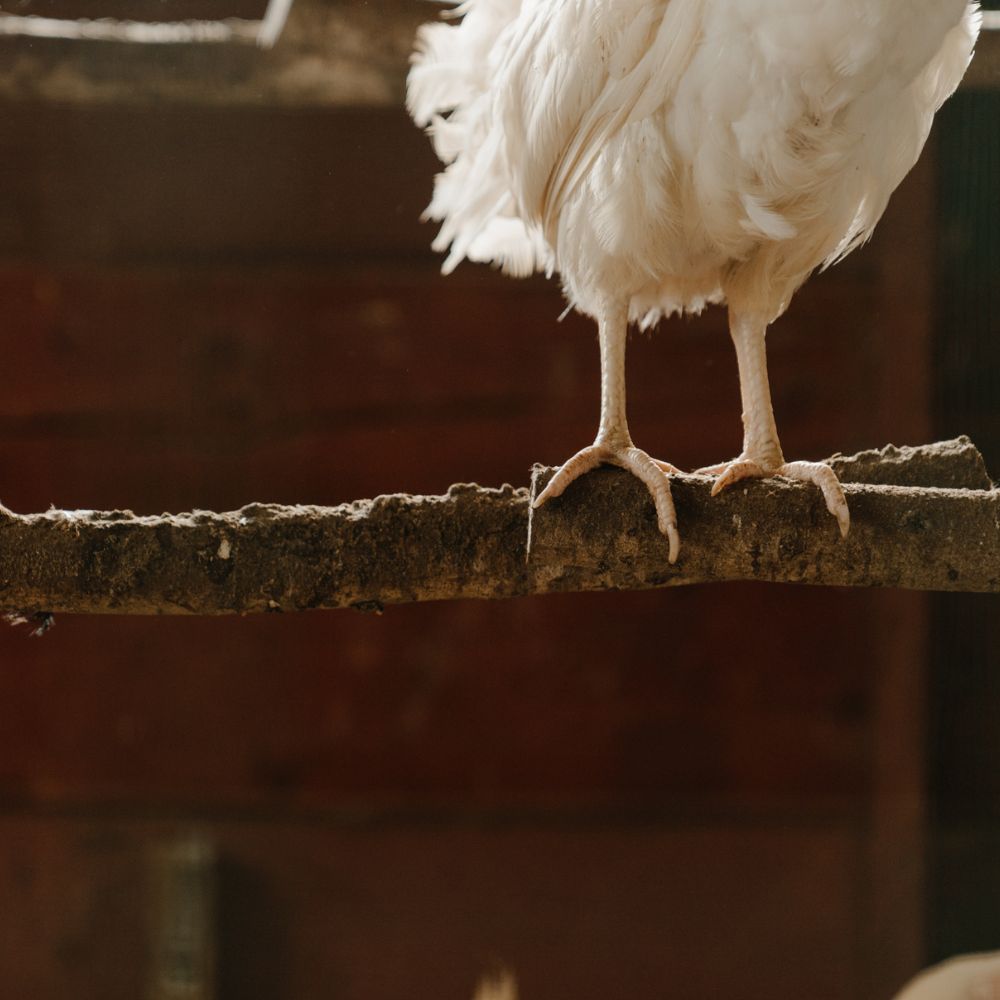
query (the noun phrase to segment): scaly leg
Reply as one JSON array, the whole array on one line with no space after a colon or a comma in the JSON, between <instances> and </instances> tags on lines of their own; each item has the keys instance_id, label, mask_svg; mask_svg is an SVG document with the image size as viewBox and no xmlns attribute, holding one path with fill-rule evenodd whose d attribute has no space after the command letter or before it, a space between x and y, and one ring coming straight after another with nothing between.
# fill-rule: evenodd
<instances>
[{"instance_id":1,"label":"scaly leg","mask_svg":"<svg viewBox=\"0 0 1000 1000\"><path fill-rule=\"evenodd\" d=\"M711 491L713 496L740 479L779 476L814 484L822 491L828 510L837 519L841 535L847 537L850 523L849 511L842 487L831 467L824 463L798 461L786 464L779 442L773 412L767 370L765 339L767 324L760 316L737 314L730 310L730 330L737 354L743 411L744 441L742 454L731 462L699 469L698 473L719 476Z\"/></svg>"},{"instance_id":2,"label":"scaly leg","mask_svg":"<svg viewBox=\"0 0 1000 1000\"><path fill-rule=\"evenodd\" d=\"M599 319L602 381L600 426L594 444L581 450L562 465L533 504L536 509L553 497L558 497L575 479L603 463L616 465L630 471L647 486L655 504L659 530L667 537L669 545L669 562L674 563L678 557L680 542L668 474L678 471L674 466L651 458L647 453L635 447L631 439L626 420L625 355L627 332L627 307L619 306L605 311Z\"/></svg>"}]
</instances>

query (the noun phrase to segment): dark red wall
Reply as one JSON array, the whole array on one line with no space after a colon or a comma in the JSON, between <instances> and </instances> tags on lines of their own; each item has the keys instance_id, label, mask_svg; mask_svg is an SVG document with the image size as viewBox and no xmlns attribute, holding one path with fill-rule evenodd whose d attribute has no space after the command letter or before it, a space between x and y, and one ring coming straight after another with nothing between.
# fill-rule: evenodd
<instances>
[{"instance_id":1,"label":"dark red wall","mask_svg":"<svg viewBox=\"0 0 1000 1000\"><path fill-rule=\"evenodd\" d=\"M733 584L681 590L391 608L382 618L345 612L223 620L60 618L41 640L17 628L0 631L0 981L11 996L134 998L151 980L149 870L155 845L195 829L216 847L218 997L470 998L476 977L498 959L519 971L524 998L847 999L886 996L920 956L922 598L902 595ZM331 503L392 491L442 493L452 481L525 484L532 461L556 463L593 438L598 405L598 357L590 321L560 314L559 289L541 280L517 283L470 265L444 280L426 248L433 231L417 222L435 166L423 139L398 112L92 111L7 106L0 135L0 501L19 512L48 507L233 508L252 500ZM769 338L778 422L789 458L926 438L928 170L903 188L876 244L807 286ZM638 444L685 467L730 458L740 447L738 384L723 315L718 310L632 341L629 407Z\"/></svg>"}]
</instances>

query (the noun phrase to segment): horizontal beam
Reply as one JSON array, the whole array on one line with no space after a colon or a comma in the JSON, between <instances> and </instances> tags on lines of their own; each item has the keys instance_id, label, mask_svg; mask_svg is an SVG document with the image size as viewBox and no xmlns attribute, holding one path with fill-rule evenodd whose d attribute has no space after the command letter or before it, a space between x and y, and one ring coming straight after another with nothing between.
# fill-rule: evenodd
<instances>
[{"instance_id":1,"label":"horizontal beam","mask_svg":"<svg viewBox=\"0 0 1000 1000\"><path fill-rule=\"evenodd\" d=\"M257 46L259 22L230 18L216 22L176 22L167 24L103 21L68 21L60 38L51 23L40 24L38 19L0 15L0 100L85 105L188 105L296 107L391 106L402 108L406 73L417 25L437 15L437 6L405 0L383 0L370 4L347 0L297 0L273 49Z\"/></svg>"},{"instance_id":2,"label":"horizontal beam","mask_svg":"<svg viewBox=\"0 0 1000 1000\"><path fill-rule=\"evenodd\" d=\"M26 617L37 612L144 614L183 613L206 615L348 607L376 611L393 603L462 598L492 599L553 592L630 589L737 580L934 590L1000 591L1000 494L993 490L979 453L966 438L913 449L886 449L831 461L845 485L852 516L851 535L843 541L815 489L782 479L741 484L713 499L708 477L681 474L671 478L682 536L680 561L671 567L647 491L634 477L612 468L596 469L537 512L529 504L553 472L537 467L529 490L456 485L442 496L389 495L330 508L252 504L234 512L139 516L127 512L60 511L19 515L0 507L0 609Z\"/></svg>"},{"instance_id":3,"label":"horizontal beam","mask_svg":"<svg viewBox=\"0 0 1000 1000\"><path fill-rule=\"evenodd\" d=\"M205 21L151 22L129 20L52 18L39 16L20 16L0 14L0 37L87 42L118 42L143 45L210 44L253 42L257 39L261 23L237 18Z\"/></svg>"},{"instance_id":4,"label":"horizontal beam","mask_svg":"<svg viewBox=\"0 0 1000 1000\"><path fill-rule=\"evenodd\" d=\"M382 0L371 4L350 0L296 0L275 48L264 51L256 45L259 22L229 18L215 22L177 22L165 23L64 20L64 29L52 18L27 18L0 13L0 99L92 105L158 105L166 103L229 106L323 107L346 106L403 106L405 79L417 25L435 17L440 7L411 0ZM984 31L963 88L994 89L1000 85L1000 31Z\"/></svg>"}]
</instances>

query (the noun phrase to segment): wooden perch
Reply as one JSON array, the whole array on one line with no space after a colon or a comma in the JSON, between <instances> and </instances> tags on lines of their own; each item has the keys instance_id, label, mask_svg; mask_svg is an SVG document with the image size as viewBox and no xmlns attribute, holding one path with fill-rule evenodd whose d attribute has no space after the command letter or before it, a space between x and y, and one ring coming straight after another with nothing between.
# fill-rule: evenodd
<instances>
[{"instance_id":1,"label":"wooden perch","mask_svg":"<svg viewBox=\"0 0 1000 1000\"><path fill-rule=\"evenodd\" d=\"M852 514L851 536L842 540L816 489L786 480L751 481L711 498L709 478L682 474L672 479L682 539L681 559L671 567L647 491L634 477L612 467L595 470L539 511L530 510L530 496L541 490L554 470L536 467L530 490L455 485L442 497L391 495L330 508L252 504L234 512L139 516L129 512L60 511L18 516L0 506L0 609L15 613L52 612L143 614L221 614L345 607L376 611L391 603L461 598L499 598L564 591L627 589L734 580L967 591L1000 591L1000 493L994 490L978 450L965 438L916 448L886 449L830 460L844 483Z\"/></svg>"}]
</instances>

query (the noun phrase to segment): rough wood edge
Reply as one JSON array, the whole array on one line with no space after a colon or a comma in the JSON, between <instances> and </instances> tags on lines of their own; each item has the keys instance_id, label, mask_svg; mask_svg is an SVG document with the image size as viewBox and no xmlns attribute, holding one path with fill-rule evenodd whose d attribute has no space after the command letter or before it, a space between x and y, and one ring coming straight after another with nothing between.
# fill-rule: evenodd
<instances>
[{"instance_id":1,"label":"rough wood edge","mask_svg":"<svg viewBox=\"0 0 1000 1000\"><path fill-rule=\"evenodd\" d=\"M842 541L816 490L783 480L746 483L712 499L709 478L682 474L672 479L682 536L681 558L671 567L647 492L637 480L617 469L597 469L539 511L531 511L530 498L553 472L536 466L531 489L456 484L443 496L388 495L331 508L250 504L237 511L138 516L129 511L61 511L19 515L0 507L0 610L29 616L36 612L210 615L348 607L374 612L395 603L463 598L493 599L554 592L646 588L734 580L961 591L1000 591L1000 494L993 489L978 450L965 438L917 448L880 450L831 460L841 473L852 512L851 537Z\"/></svg>"}]
</instances>

